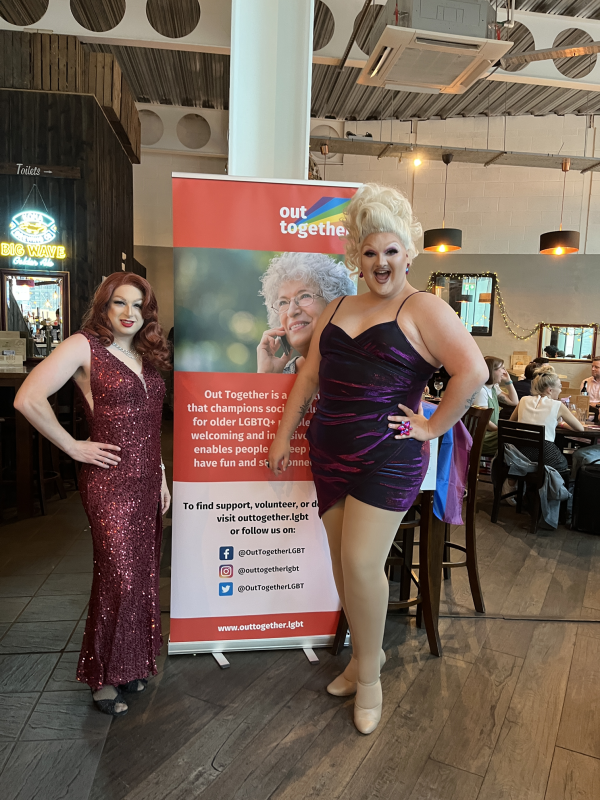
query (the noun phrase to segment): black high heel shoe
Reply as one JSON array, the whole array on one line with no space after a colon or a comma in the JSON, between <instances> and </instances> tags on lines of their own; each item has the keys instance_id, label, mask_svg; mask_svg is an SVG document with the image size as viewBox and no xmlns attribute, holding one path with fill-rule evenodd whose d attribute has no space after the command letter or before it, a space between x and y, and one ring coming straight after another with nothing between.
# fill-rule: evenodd
<instances>
[{"instance_id":1,"label":"black high heel shoe","mask_svg":"<svg viewBox=\"0 0 600 800\"><path fill-rule=\"evenodd\" d=\"M128 707L121 693L117 691L116 697L109 699L100 699L98 700L93 698L93 701L99 711L105 714L117 717L125 715L128 711ZM116 710L116 706L120 704L125 706L125 708L118 711Z\"/></svg>"},{"instance_id":2,"label":"black high heel shoe","mask_svg":"<svg viewBox=\"0 0 600 800\"><path fill-rule=\"evenodd\" d=\"M139 693L143 692L146 688L148 683L148 679L136 679L128 682L128 683L119 685L118 688L121 691L127 693Z\"/></svg>"}]
</instances>

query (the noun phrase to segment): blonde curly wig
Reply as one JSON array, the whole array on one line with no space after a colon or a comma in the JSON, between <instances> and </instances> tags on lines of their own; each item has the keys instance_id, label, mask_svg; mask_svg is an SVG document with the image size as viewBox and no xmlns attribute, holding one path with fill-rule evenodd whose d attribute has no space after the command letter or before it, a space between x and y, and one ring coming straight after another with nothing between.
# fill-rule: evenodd
<instances>
[{"instance_id":1,"label":"blonde curly wig","mask_svg":"<svg viewBox=\"0 0 600 800\"><path fill-rule=\"evenodd\" d=\"M346 264L352 273L360 269L361 245L366 237L374 233L395 233L405 248L412 261L418 254L414 241L422 235L422 226L414 217L411 205L405 195L395 188L368 182L360 187L349 203L343 220L348 232L346 239Z\"/></svg>"}]
</instances>

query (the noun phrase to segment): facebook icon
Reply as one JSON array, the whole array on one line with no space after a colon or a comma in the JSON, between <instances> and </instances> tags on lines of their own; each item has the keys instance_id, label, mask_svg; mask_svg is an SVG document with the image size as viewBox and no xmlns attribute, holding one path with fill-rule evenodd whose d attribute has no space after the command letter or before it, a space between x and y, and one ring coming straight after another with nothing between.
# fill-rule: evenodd
<instances>
[{"instance_id":1,"label":"facebook icon","mask_svg":"<svg viewBox=\"0 0 600 800\"><path fill-rule=\"evenodd\" d=\"M219 547L219 560L224 561L233 560L234 556L234 550L232 546Z\"/></svg>"},{"instance_id":2,"label":"facebook icon","mask_svg":"<svg viewBox=\"0 0 600 800\"><path fill-rule=\"evenodd\" d=\"M233 582L219 582L219 596L233 596Z\"/></svg>"}]
</instances>

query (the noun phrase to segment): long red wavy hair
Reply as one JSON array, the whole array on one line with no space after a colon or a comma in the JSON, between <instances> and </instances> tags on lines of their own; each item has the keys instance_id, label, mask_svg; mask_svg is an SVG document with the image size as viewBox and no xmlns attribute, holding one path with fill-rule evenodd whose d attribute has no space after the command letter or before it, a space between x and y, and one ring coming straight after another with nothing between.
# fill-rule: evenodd
<instances>
[{"instance_id":1,"label":"long red wavy hair","mask_svg":"<svg viewBox=\"0 0 600 800\"><path fill-rule=\"evenodd\" d=\"M107 347L114 341L113 330L107 314L108 305L115 290L124 285L130 285L139 289L143 296L141 313L144 320L143 326L134 338L133 345L138 352L145 357L159 370L172 370L171 353L162 328L158 320L158 306L154 292L149 282L137 274L129 272L116 272L109 275L97 288L90 307L82 319L81 329L97 337L102 344Z\"/></svg>"}]
</instances>

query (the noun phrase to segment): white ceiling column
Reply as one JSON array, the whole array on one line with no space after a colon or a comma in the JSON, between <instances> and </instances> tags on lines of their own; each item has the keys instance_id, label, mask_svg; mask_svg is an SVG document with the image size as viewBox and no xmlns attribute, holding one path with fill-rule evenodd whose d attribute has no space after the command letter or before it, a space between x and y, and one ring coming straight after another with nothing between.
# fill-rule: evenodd
<instances>
[{"instance_id":1,"label":"white ceiling column","mask_svg":"<svg viewBox=\"0 0 600 800\"><path fill-rule=\"evenodd\" d=\"M310 122L310 104L313 34L313 0L233 0L232 10L229 126L229 175L268 178L306 179L308 170Z\"/></svg>"}]
</instances>

